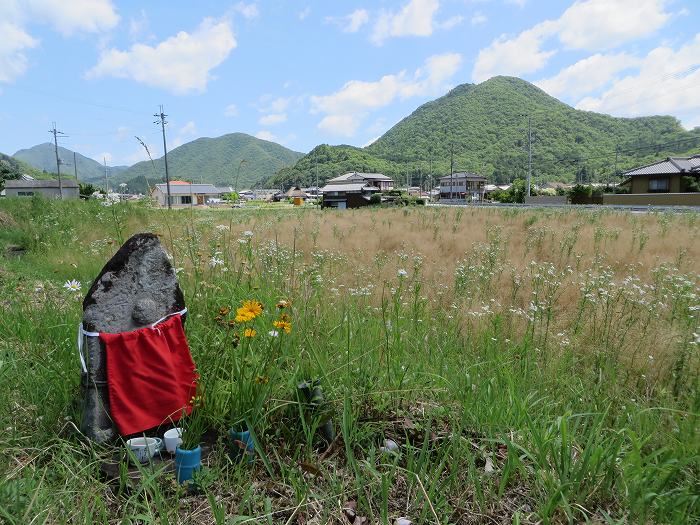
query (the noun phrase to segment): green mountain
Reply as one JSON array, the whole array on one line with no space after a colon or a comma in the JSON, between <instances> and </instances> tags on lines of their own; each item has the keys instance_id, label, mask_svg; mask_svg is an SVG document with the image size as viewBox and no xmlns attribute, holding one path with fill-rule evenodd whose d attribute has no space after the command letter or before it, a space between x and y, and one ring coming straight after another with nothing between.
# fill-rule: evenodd
<instances>
[{"instance_id":1,"label":"green mountain","mask_svg":"<svg viewBox=\"0 0 700 525\"><path fill-rule=\"evenodd\" d=\"M21 175L28 175L38 179L43 179L52 178L50 174L47 174L30 166L25 163L6 154L0 153L0 189L4 188L4 180L14 180L20 178Z\"/></svg>"},{"instance_id":2,"label":"green mountain","mask_svg":"<svg viewBox=\"0 0 700 525\"><path fill-rule=\"evenodd\" d=\"M288 149L278 144L253 137L243 133L233 133L214 138L200 138L180 146L167 153L170 180L185 180L195 182L207 182L222 186L234 186L238 176L238 188L249 187L268 179L281 169L294 164L303 154ZM152 163L148 161L137 163L116 177L115 182L126 182L131 190L145 191L146 181L151 185L164 180L164 163L161 157Z\"/></svg>"},{"instance_id":3,"label":"green mountain","mask_svg":"<svg viewBox=\"0 0 700 525\"><path fill-rule=\"evenodd\" d=\"M531 120L533 140L533 172L536 181L559 180L609 180L617 167L618 171L673 154L687 154L700 152L700 128L685 131L676 118L669 116L622 118L574 109L526 81L511 77L495 77L480 84L464 84L456 87L444 96L421 106L366 148L321 145L315 148L292 167L281 170L269 181L270 185L312 184L318 175L319 183L346 171L379 171L402 182L408 179L417 185L422 177L439 177L449 173L452 155L455 171L469 171L484 174L493 182L504 182L527 175L528 115Z\"/></svg>"},{"instance_id":4,"label":"green mountain","mask_svg":"<svg viewBox=\"0 0 700 525\"><path fill-rule=\"evenodd\" d=\"M18 151L12 156L41 171L52 173L56 173L56 159L53 143L42 143L31 148ZM105 167L98 162L75 152L78 178L81 182L88 182L101 185L105 177ZM74 162L74 151L59 146L58 151L61 164L61 173L72 177L75 173ZM107 166L107 177L113 177L125 170L124 166L113 167Z\"/></svg>"}]
</instances>

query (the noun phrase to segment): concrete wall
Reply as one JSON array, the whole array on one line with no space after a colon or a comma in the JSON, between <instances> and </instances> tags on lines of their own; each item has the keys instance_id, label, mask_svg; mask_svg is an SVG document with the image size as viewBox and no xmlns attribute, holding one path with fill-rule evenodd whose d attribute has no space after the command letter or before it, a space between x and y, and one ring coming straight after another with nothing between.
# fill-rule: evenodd
<instances>
[{"instance_id":1,"label":"concrete wall","mask_svg":"<svg viewBox=\"0 0 700 525\"><path fill-rule=\"evenodd\" d=\"M700 206L700 193L644 193L640 194L605 194L603 197L603 204L646 206L644 205L659 205L663 206L667 205L692 206Z\"/></svg>"},{"instance_id":2,"label":"concrete wall","mask_svg":"<svg viewBox=\"0 0 700 525\"><path fill-rule=\"evenodd\" d=\"M665 175L659 175L657 176L637 176L631 177L631 193L636 194L645 194L649 192L649 178L663 178ZM681 176L678 174L668 175L669 179L669 193L681 193Z\"/></svg>"},{"instance_id":3,"label":"concrete wall","mask_svg":"<svg viewBox=\"0 0 700 525\"><path fill-rule=\"evenodd\" d=\"M6 187L6 197L16 197L20 196L24 197L29 195L20 195L20 193L32 193L35 195L40 195L46 198L59 198L61 193L60 193L59 188L44 188L40 187L36 188ZM79 189L76 187L65 187L62 189L63 199L75 198L79 198Z\"/></svg>"},{"instance_id":4,"label":"concrete wall","mask_svg":"<svg viewBox=\"0 0 700 525\"><path fill-rule=\"evenodd\" d=\"M538 196L525 197L525 203L528 204L557 204L555 205L567 204L567 196L555 196L544 195Z\"/></svg>"}]
</instances>

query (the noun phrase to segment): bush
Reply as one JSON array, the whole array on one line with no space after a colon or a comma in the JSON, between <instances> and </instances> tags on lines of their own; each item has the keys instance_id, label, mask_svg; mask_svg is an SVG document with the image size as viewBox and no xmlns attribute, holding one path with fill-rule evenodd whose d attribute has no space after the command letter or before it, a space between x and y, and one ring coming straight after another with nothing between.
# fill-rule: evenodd
<instances>
[{"instance_id":1,"label":"bush","mask_svg":"<svg viewBox=\"0 0 700 525\"><path fill-rule=\"evenodd\" d=\"M371 195L370 200L370 204L374 205L379 204L381 203L382 199L382 193L375 193Z\"/></svg>"}]
</instances>

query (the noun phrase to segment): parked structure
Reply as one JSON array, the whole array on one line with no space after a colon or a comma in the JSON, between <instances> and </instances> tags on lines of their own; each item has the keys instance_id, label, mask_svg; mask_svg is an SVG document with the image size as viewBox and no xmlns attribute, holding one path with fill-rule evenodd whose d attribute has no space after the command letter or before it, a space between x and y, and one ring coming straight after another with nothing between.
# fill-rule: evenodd
<instances>
[{"instance_id":1,"label":"parked structure","mask_svg":"<svg viewBox=\"0 0 700 525\"><path fill-rule=\"evenodd\" d=\"M17 180L5 180L5 193L7 197L30 197L36 195L41 195L47 198L61 198L66 199L79 198L79 187L77 181L70 179L64 179L60 181L60 187L58 180L45 180L25 179L24 178Z\"/></svg>"},{"instance_id":2,"label":"parked structure","mask_svg":"<svg viewBox=\"0 0 700 525\"><path fill-rule=\"evenodd\" d=\"M340 209L361 207L369 204L371 199L371 194L386 190L393 189L393 180L385 175L376 173L366 173L350 172L334 178L327 181L327 184L319 190L323 197L322 207L326 208L330 207Z\"/></svg>"},{"instance_id":3,"label":"parked structure","mask_svg":"<svg viewBox=\"0 0 700 525\"><path fill-rule=\"evenodd\" d=\"M662 193L680 193L697 192L696 188L700 177L700 154L689 157L669 157L665 160L630 170L622 174L627 178L622 184L628 186L630 194Z\"/></svg>"},{"instance_id":4,"label":"parked structure","mask_svg":"<svg viewBox=\"0 0 700 525\"><path fill-rule=\"evenodd\" d=\"M463 172L448 175L440 178L440 199L452 200L483 201L485 192L486 178L478 174Z\"/></svg>"},{"instance_id":5,"label":"parked structure","mask_svg":"<svg viewBox=\"0 0 700 525\"><path fill-rule=\"evenodd\" d=\"M213 184L199 184L182 181L170 181L171 206L184 206L205 205L210 199L220 199L222 193ZM155 185L152 195L161 206L167 206L167 187L165 183L161 183Z\"/></svg>"}]
</instances>

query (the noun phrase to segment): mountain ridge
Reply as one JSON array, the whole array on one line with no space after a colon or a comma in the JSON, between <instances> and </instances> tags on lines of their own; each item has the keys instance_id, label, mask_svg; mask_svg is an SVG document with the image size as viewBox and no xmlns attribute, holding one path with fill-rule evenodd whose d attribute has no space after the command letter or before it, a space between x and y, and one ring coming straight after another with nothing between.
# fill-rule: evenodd
<instances>
[{"instance_id":1,"label":"mountain ridge","mask_svg":"<svg viewBox=\"0 0 700 525\"><path fill-rule=\"evenodd\" d=\"M674 116L655 116L626 118L579 110L551 96L535 85L516 77L499 76L478 84L460 84L439 98L422 104L367 147L320 145L291 167L281 170L270 181L270 185L311 184L319 171L319 184L343 171L360 170L381 171L395 179L418 184L422 177L432 175L433 180L450 172L450 154L454 151L454 170L483 173L492 182L507 182L527 173L527 129L530 116L534 136L533 165L537 180L563 180L609 178L615 170L616 150L618 171L652 160L662 154L684 154L697 150L700 140L700 127L686 132ZM668 144L658 149L639 147L651 144Z\"/></svg>"}]
</instances>

